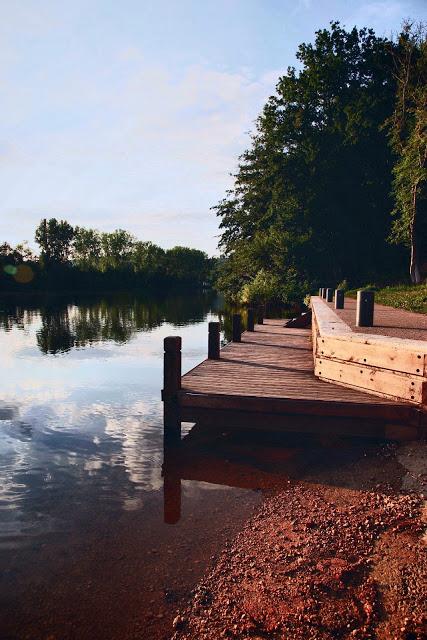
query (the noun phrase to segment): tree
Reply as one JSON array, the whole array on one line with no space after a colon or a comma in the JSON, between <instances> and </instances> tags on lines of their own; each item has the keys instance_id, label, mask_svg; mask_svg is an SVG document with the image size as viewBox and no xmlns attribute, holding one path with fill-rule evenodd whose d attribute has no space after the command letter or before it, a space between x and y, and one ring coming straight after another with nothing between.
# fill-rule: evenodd
<instances>
[{"instance_id":1,"label":"tree","mask_svg":"<svg viewBox=\"0 0 427 640\"><path fill-rule=\"evenodd\" d=\"M173 279L186 283L192 283L196 285L202 284L206 279L208 272L208 257L206 253L202 251L186 247L178 246L166 251L165 258L167 275Z\"/></svg>"},{"instance_id":2,"label":"tree","mask_svg":"<svg viewBox=\"0 0 427 640\"><path fill-rule=\"evenodd\" d=\"M131 257L135 241L135 237L123 229L118 229L110 233L101 233L102 259L102 267L104 271L108 269L117 270L122 270L130 266Z\"/></svg>"},{"instance_id":3,"label":"tree","mask_svg":"<svg viewBox=\"0 0 427 640\"><path fill-rule=\"evenodd\" d=\"M412 23L406 23L400 36L397 47L392 48L395 63L397 84L395 109L393 115L388 121L391 145L396 157L394 168L393 193L395 198L394 221L391 240L410 247L410 264L409 269L411 281L417 285L422 279L422 259L427 259L427 82L427 31L425 26L413 27Z\"/></svg>"},{"instance_id":4,"label":"tree","mask_svg":"<svg viewBox=\"0 0 427 640\"><path fill-rule=\"evenodd\" d=\"M160 247L149 241L138 241L134 243L131 260L135 273L144 273L149 278L163 274L165 266L165 251Z\"/></svg>"},{"instance_id":5,"label":"tree","mask_svg":"<svg viewBox=\"0 0 427 640\"><path fill-rule=\"evenodd\" d=\"M77 226L74 230L73 251L73 263L82 270L97 270L100 268L101 250L101 237L99 232L95 229L85 229L87 228Z\"/></svg>"},{"instance_id":6,"label":"tree","mask_svg":"<svg viewBox=\"0 0 427 640\"><path fill-rule=\"evenodd\" d=\"M43 264L47 266L54 264L65 263L68 261L72 247L72 240L74 236L74 232L73 228L67 221L63 220L58 221L55 217L50 219L42 219L35 233L35 239L41 248L41 256Z\"/></svg>"},{"instance_id":7,"label":"tree","mask_svg":"<svg viewBox=\"0 0 427 640\"><path fill-rule=\"evenodd\" d=\"M386 242L390 227L392 156L383 122L393 111L395 84L389 41L375 36L371 29L345 31L336 21L329 28L317 31L314 44L301 44L296 54L302 69L289 68L278 82L275 95L269 99L257 121L250 148L241 156L233 187L216 207L222 233L220 245L227 258L219 282L228 294L239 297L241 287L252 281L260 270L278 277L288 300L291 295L288 282L305 283L309 287L321 282L337 282L346 277L354 283L375 279L383 273L399 272L402 252Z\"/></svg>"}]
</instances>

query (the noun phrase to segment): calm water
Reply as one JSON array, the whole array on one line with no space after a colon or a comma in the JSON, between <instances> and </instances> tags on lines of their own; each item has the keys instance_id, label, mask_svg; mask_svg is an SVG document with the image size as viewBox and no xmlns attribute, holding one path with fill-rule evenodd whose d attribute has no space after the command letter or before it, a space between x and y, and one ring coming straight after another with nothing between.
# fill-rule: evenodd
<instances>
[{"instance_id":1,"label":"calm water","mask_svg":"<svg viewBox=\"0 0 427 640\"><path fill-rule=\"evenodd\" d=\"M162 466L163 454L161 389L162 381L163 337L173 334L183 336L183 372L207 357L207 322L218 317L218 302L210 295L149 300L134 295L85 299L52 298L0 299L0 343L1 365L0 409L0 636L4 638L145 638L166 637L175 608L185 599L226 536L233 532L260 498L254 490L225 487L223 481L208 483L184 480L181 484L172 476L172 502L182 500L180 521L173 526L164 523Z\"/></svg>"}]
</instances>

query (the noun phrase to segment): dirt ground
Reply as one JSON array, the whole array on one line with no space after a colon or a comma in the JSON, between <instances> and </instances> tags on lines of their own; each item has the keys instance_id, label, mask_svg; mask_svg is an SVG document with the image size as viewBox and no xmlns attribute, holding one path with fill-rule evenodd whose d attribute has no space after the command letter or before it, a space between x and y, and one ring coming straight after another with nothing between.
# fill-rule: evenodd
<instances>
[{"instance_id":1,"label":"dirt ground","mask_svg":"<svg viewBox=\"0 0 427 640\"><path fill-rule=\"evenodd\" d=\"M384 445L359 449L358 455L349 447L347 457L342 448L337 459L324 448L329 461L319 460L310 467L309 475L287 481L265 493L265 499L234 540L227 543L218 560L192 593L187 606L180 609L174 620L173 640L216 640L222 638L249 640L321 640L331 639L426 640L427 634L427 446L420 442L403 445Z\"/></svg>"}]
</instances>

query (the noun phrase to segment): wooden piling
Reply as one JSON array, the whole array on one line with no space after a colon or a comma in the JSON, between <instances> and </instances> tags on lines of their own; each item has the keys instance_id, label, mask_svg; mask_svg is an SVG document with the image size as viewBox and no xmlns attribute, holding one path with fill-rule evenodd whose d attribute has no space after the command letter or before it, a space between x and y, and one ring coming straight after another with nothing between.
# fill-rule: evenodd
<instances>
[{"instance_id":1,"label":"wooden piling","mask_svg":"<svg viewBox=\"0 0 427 640\"><path fill-rule=\"evenodd\" d=\"M338 309L343 309L344 307L344 290L342 289L336 289L335 292L335 308Z\"/></svg>"},{"instance_id":2,"label":"wooden piling","mask_svg":"<svg viewBox=\"0 0 427 640\"><path fill-rule=\"evenodd\" d=\"M324 298L325 300L326 296L326 288L323 287L322 290L322 298Z\"/></svg>"},{"instance_id":3,"label":"wooden piling","mask_svg":"<svg viewBox=\"0 0 427 640\"><path fill-rule=\"evenodd\" d=\"M241 342L242 327L241 316L240 314L233 314L232 319L232 341L235 342Z\"/></svg>"},{"instance_id":4,"label":"wooden piling","mask_svg":"<svg viewBox=\"0 0 427 640\"><path fill-rule=\"evenodd\" d=\"M220 359L220 322L209 322L208 327L208 359L216 360Z\"/></svg>"},{"instance_id":5,"label":"wooden piling","mask_svg":"<svg viewBox=\"0 0 427 640\"><path fill-rule=\"evenodd\" d=\"M177 399L177 394L181 387L181 370L182 366L181 349L182 344L181 337L177 336L169 336L164 339L164 381L162 395L164 410L164 437L171 443L180 441L181 435L181 422L179 409Z\"/></svg>"},{"instance_id":6,"label":"wooden piling","mask_svg":"<svg viewBox=\"0 0 427 640\"><path fill-rule=\"evenodd\" d=\"M263 325L264 321L264 310L263 306L259 306L258 308L257 319L257 324L262 325Z\"/></svg>"},{"instance_id":7,"label":"wooden piling","mask_svg":"<svg viewBox=\"0 0 427 640\"><path fill-rule=\"evenodd\" d=\"M322 297L322 294L323 288L319 288L319 294L318 292L319 297Z\"/></svg>"},{"instance_id":8,"label":"wooden piling","mask_svg":"<svg viewBox=\"0 0 427 640\"><path fill-rule=\"evenodd\" d=\"M331 288L327 288L326 291L325 297L327 302L332 302L333 300L333 289Z\"/></svg>"},{"instance_id":9,"label":"wooden piling","mask_svg":"<svg viewBox=\"0 0 427 640\"><path fill-rule=\"evenodd\" d=\"M356 326L362 327L367 326L365 327L373 326L374 318L374 298L375 296L374 291L366 290L359 290L357 293L356 322Z\"/></svg>"},{"instance_id":10,"label":"wooden piling","mask_svg":"<svg viewBox=\"0 0 427 640\"><path fill-rule=\"evenodd\" d=\"M247 312L247 330L251 332L255 331L254 330L254 309L250 307Z\"/></svg>"}]
</instances>

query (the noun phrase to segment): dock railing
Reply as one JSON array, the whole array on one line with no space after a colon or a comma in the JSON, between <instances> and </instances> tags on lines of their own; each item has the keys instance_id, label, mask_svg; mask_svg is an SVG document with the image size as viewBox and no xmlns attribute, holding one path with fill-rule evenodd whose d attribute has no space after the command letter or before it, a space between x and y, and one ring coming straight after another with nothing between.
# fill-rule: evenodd
<instances>
[{"instance_id":1,"label":"dock railing","mask_svg":"<svg viewBox=\"0 0 427 640\"><path fill-rule=\"evenodd\" d=\"M381 335L354 332L320 296L311 296L314 372L318 378L348 387L366 391L375 395L402 401L417 405L422 411L427 411L427 342L420 340L412 340Z\"/></svg>"}]
</instances>

